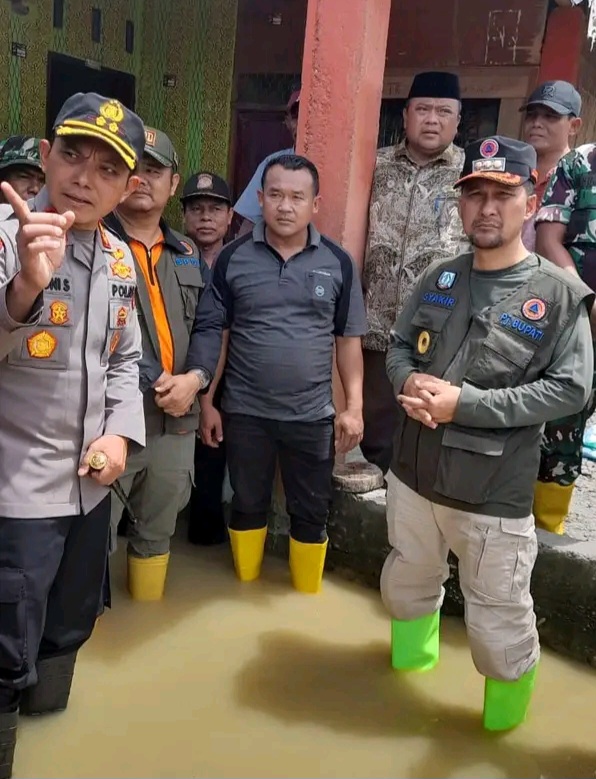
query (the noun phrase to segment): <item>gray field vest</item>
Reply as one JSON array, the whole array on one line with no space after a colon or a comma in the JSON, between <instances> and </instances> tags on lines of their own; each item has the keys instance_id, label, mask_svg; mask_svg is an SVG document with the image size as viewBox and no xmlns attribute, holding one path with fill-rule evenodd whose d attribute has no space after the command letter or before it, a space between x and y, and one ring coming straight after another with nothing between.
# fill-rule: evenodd
<instances>
[{"instance_id":1,"label":"gray field vest","mask_svg":"<svg viewBox=\"0 0 596 779\"><path fill-rule=\"evenodd\" d=\"M415 329L412 346L418 361L417 371L442 378L457 386L467 383L485 390L510 388L536 381L550 364L555 345L573 313L584 303L591 307L595 296L584 283L539 256L539 265L530 279L490 309L473 314L470 293L471 255L462 255L454 260L437 266L420 291L420 305L412 321ZM432 430L409 418L400 406L391 469L400 480L427 500L474 513L513 518L525 517L531 514L534 484L539 466L542 425L502 429L468 428L451 423Z\"/></svg>"},{"instance_id":2,"label":"gray field vest","mask_svg":"<svg viewBox=\"0 0 596 779\"><path fill-rule=\"evenodd\" d=\"M164 238L163 250L156 268L156 275L164 302L173 342L174 352L173 375L185 372L187 353L197 305L205 286L202 275L200 253L194 243L162 221L161 226ZM154 391L144 393L145 422L147 435L174 434L196 431L199 423L199 401L196 397L190 412L181 417L174 417L167 414L156 405ZM153 316L149 293L142 269L137 268L137 312L143 340L143 353L153 354L161 362L159 342L156 323ZM112 214L105 221L107 227L127 243L131 242L118 219Z\"/></svg>"}]
</instances>

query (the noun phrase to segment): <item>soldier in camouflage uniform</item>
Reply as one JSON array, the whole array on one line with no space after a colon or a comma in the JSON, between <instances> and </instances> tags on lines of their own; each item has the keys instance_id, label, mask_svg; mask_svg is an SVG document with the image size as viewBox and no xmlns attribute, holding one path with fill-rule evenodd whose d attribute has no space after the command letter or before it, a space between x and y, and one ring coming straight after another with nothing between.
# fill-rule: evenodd
<instances>
[{"instance_id":1,"label":"soldier in camouflage uniform","mask_svg":"<svg viewBox=\"0 0 596 779\"><path fill-rule=\"evenodd\" d=\"M44 185L45 177L42 167L39 149L39 139L34 137L20 135L9 137L0 144L0 181L7 181L22 199L28 200L36 196ZM0 189L0 203L6 202Z\"/></svg>"},{"instance_id":2,"label":"soldier in camouflage uniform","mask_svg":"<svg viewBox=\"0 0 596 779\"><path fill-rule=\"evenodd\" d=\"M579 276L591 289L596 291L596 171L596 144L587 144L577 148L561 159L550 182L536 220L537 236L536 240L537 252L561 267ZM582 441L587 421L596 408L596 376L593 380L593 391L586 407L576 415L550 423L546 426L543 438L541 463L535 491L534 510L537 525L557 534L563 533L575 483L581 472L582 458ZM596 314L593 310L592 315L593 333Z\"/></svg>"},{"instance_id":3,"label":"soldier in camouflage uniform","mask_svg":"<svg viewBox=\"0 0 596 779\"><path fill-rule=\"evenodd\" d=\"M360 447L367 460L377 465L385 472L389 469L398 410L392 387L387 378L385 364L390 329L419 277L432 262L444 256L457 255L466 243L458 211L458 196L453 187L463 166L463 151L453 143L459 125L461 104L458 78L451 73L420 73L413 81L404 115L405 139L396 146L379 149L370 202L368 238L364 270L368 324L368 333L364 341L364 436Z\"/></svg>"}]
</instances>

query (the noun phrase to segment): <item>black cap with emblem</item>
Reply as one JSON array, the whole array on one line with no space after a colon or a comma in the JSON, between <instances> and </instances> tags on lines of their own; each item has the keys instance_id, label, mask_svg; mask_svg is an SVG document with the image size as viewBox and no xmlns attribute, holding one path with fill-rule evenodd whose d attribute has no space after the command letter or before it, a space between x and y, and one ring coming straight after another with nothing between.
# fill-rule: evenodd
<instances>
[{"instance_id":1,"label":"black cap with emblem","mask_svg":"<svg viewBox=\"0 0 596 779\"><path fill-rule=\"evenodd\" d=\"M469 145L466 150L464 165L460 179L456 182L455 187L461 186L464 182L476 178L484 178L511 186L520 186L529 181L536 183L538 178L537 169L537 155L533 147L521 141L503 136L492 136Z\"/></svg>"},{"instance_id":2,"label":"black cap with emblem","mask_svg":"<svg viewBox=\"0 0 596 779\"><path fill-rule=\"evenodd\" d=\"M566 81L557 80L545 82L537 87L532 93L520 110L525 111L534 106L545 106L560 115L580 117L582 106L582 99L579 93L572 84Z\"/></svg>"},{"instance_id":3,"label":"black cap with emblem","mask_svg":"<svg viewBox=\"0 0 596 779\"><path fill-rule=\"evenodd\" d=\"M228 185L224 179L210 172L204 171L191 175L185 184L181 198L182 203L192 198L201 197L208 197L225 201L231 205L231 197Z\"/></svg>"},{"instance_id":4,"label":"black cap with emblem","mask_svg":"<svg viewBox=\"0 0 596 779\"><path fill-rule=\"evenodd\" d=\"M117 100L104 97L96 93L77 93L65 101L53 125L54 134L59 137L79 136L90 137L103 141L109 145L122 157L129 169L134 170L143 152L145 141L143 121L137 115Z\"/></svg>"}]
</instances>

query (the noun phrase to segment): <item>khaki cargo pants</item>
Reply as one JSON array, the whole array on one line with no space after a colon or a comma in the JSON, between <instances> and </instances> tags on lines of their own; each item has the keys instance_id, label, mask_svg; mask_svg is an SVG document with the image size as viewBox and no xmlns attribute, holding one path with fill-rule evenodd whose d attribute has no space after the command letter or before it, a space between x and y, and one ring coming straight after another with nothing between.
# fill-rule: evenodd
<instances>
[{"instance_id":1,"label":"khaki cargo pants","mask_svg":"<svg viewBox=\"0 0 596 779\"><path fill-rule=\"evenodd\" d=\"M189 502L194 475L194 453L196 436L193 431L183 435L171 434L149 436L144 449L129 456L126 470L119 481L128 497L138 523L130 526L128 537L128 549L131 554L141 557L147 557L165 554L169 551L171 538L175 533L177 516ZM111 530L111 553L115 551L117 544L117 530L124 508L120 500L112 493Z\"/></svg>"},{"instance_id":2,"label":"khaki cargo pants","mask_svg":"<svg viewBox=\"0 0 596 779\"><path fill-rule=\"evenodd\" d=\"M469 513L430 502L411 490L389 472L388 476L387 505L388 536L392 549L384 565L381 577L381 594L385 606L395 620L412 620L439 610L444 598L443 584L449 573L447 559L449 548L458 556L460 584L465 601L465 619L471 651L476 668L484 676L505 681L516 680L533 667L539 659L540 649L530 588L531 573L537 556L537 543L533 515L522 519L509 519Z\"/></svg>"}]
</instances>

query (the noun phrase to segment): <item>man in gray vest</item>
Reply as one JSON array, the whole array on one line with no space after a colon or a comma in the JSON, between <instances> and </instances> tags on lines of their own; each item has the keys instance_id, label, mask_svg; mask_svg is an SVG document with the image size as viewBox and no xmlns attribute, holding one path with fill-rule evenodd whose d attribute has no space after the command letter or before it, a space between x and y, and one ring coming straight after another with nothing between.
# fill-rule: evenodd
<instances>
[{"instance_id":1,"label":"man in gray vest","mask_svg":"<svg viewBox=\"0 0 596 779\"><path fill-rule=\"evenodd\" d=\"M444 596L443 583L448 575L447 557L450 547L458 557L461 587L466 603L466 622L474 663L485 679L484 725L487 730L508 730L524 721L532 693L540 650L529 584L538 549L532 512L534 484L539 466L541 433L546 422L581 410L590 394L593 359L589 312L595 296L581 280L523 248L522 228L535 212L536 153L527 143L495 136L469 146L462 175L460 213L474 252L434 264L421 276L392 331L386 369L401 407L388 483L387 511L390 551L381 576L382 597L392 619L392 661L395 669L430 669L439 659L439 613Z\"/></svg>"},{"instance_id":2,"label":"man in gray vest","mask_svg":"<svg viewBox=\"0 0 596 779\"><path fill-rule=\"evenodd\" d=\"M143 358L140 364L140 386L143 393L147 436L147 447L129 458L126 471L120 481L138 521L128 524L128 589L135 600L159 600L163 596L169 560L170 540L175 531L177 514L186 506L190 497L194 466L195 433L198 427L198 409L197 392L208 385L211 377L205 372L184 369L196 307L209 271L195 246L181 234L174 231L163 221L163 211L179 185L178 158L170 139L161 131L145 127L145 150L138 169L140 184L136 193L122 202L106 223L131 248L137 273L137 297L143 344ZM114 541L123 508L121 502L114 497L112 505L112 537Z\"/></svg>"}]
</instances>

